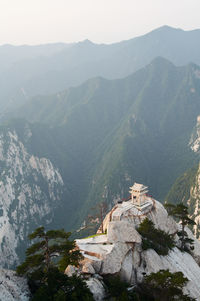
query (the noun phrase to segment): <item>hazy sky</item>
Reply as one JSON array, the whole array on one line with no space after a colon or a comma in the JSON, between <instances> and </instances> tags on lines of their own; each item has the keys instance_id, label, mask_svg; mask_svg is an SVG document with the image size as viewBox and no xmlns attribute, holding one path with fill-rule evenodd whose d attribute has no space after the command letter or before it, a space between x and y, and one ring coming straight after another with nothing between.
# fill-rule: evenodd
<instances>
[{"instance_id":1,"label":"hazy sky","mask_svg":"<svg viewBox=\"0 0 200 301\"><path fill-rule=\"evenodd\" d=\"M53 42L70 42L79 41L87 38L98 43L110 43L134 37L140 35L165 24L187 30L200 28L200 0L0 0L0 44L10 43L11 44L35 44Z\"/></svg>"}]
</instances>

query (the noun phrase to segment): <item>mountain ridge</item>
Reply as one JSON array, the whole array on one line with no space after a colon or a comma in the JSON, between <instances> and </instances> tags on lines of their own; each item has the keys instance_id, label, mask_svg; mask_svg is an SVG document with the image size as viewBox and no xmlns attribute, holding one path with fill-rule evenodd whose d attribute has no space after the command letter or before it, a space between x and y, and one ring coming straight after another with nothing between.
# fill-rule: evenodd
<instances>
[{"instance_id":1,"label":"mountain ridge","mask_svg":"<svg viewBox=\"0 0 200 301\"><path fill-rule=\"evenodd\" d=\"M80 86L72 88L52 96L40 96L25 106L20 108L15 117L26 118L33 122L32 127L35 128L32 142L27 146L30 152L37 156L42 156L43 151L63 173L74 191L77 181L80 185L82 193L73 193L70 198L75 199L81 207L77 215L75 225L86 213L92 203L105 198L108 202L121 196L125 193L124 188L133 178L150 186L157 197L163 198L172 184L178 176L198 160L198 155L193 152L188 145L196 120L199 107L198 101L199 81L198 73L200 69L197 65L190 65L183 67L177 67L164 58L157 58L152 63L124 79L112 80L97 78L89 80ZM162 191L162 195L156 195L158 191ZM167 177L170 172L171 178ZM112 195L115 190L116 196ZM38 148L39 143L42 147Z\"/></svg>"},{"instance_id":2,"label":"mountain ridge","mask_svg":"<svg viewBox=\"0 0 200 301\"><path fill-rule=\"evenodd\" d=\"M38 94L46 94L58 92L71 86L78 86L86 80L98 76L102 76L109 79L122 78L149 64L152 59L158 56L162 56L172 61L177 65L184 65L191 61L200 65L199 55L200 47L199 39L200 35L200 30L194 31L182 31L172 28L162 27L142 36L110 45L102 44L95 44L87 41L73 44L67 48L66 44L62 50L54 53L52 56L43 58L39 56L32 59L16 61L12 66L8 62L8 67L0 73L0 81L1 85L0 102L6 111L10 110L11 105L16 107L25 102L29 98ZM0 62L7 64L8 60L1 59L0 54Z\"/></svg>"}]
</instances>

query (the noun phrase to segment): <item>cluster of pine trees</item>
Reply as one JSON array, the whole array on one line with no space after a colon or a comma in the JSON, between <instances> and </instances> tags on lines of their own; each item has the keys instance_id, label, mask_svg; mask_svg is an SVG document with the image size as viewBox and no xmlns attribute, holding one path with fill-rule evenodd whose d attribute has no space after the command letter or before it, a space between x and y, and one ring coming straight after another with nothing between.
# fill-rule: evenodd
<instances>
[{"instance_id":1,"label":"cluster of pine trees","mask_svg":"<svg viewBox=\"0 0 200 301\"><path fill-rule=\"evenodd\" d=\"M64 274L64 271L69 264L77 266L82 257L80 251L75 248L75 242L69 239L71 233L68 233L63 230L55 230L45 231L44 226L36 229L33 233L29 235L29 240L38 240L26 250L26 258L24 262L17 267L17 274L27 276L29 287L32 295L31 298L32 301L74 301L90 301L94 300L92 295L86 284L82 278L75 275L70 277Z\"/></svg>"},{"instance_id":2,"label":"cluster of pine trees","mask_svg":"<svg viewBox=\"0 0 200 301\"><path fill-rule=\"evenodd\" d=\"M161 270L156 273L152 273L144 278L143 282L134 287L130 289L128 284L120 280L119 276L109 276L103 279L106 284L109 298L109 300L120 301L194 301L196 300L183 293L183 288L189 280L183 276L182 272L171 273L169 270Z\"/></svg>"},{"instance_id":3,"label":"cluster of pine trees","mask_svg":"<svg viewBox=\"0 0 200 301\"><path fill-rule=\"evenodd\" d=\"M37 240L26 251L26 257L24 262L17 267L17 274L23 276L27 276L32 301L82 301L93 301L94 299L84 280L81 276L74 275L70 277L63 273L68 265L78 266L79 262L82 258L80 251L76 248L75 241L69 239L72 233L61 230L53 230L45 231L44 227L39 227L33 233L29 235L29 240ZM131 300L134 301L169 301L174 300L193 301L194 299L183 293L183 288L188 280L181 272L172 273L168 270L160 270L159 272L144 276L143 282L130 289L129 284L122 281L119 276L114 276L108 275L104 277L105 288L107 292L106 300L125 301ZM140 225L137 230L142 235L142 247L144 250L152 248L160 255L167 255L169 250L175 246L174 238L165 232L155 228L152 222L146 218ZM169 204L165 204L168 213L177 219L180 223L181 229L178 233L180 244L179 248L183 251L189 252L192 248L192 240L188 238L187 233L184 226L195 223L188 217L188 208L181 203L176 205Z\"/></svg>"}]
</instances>

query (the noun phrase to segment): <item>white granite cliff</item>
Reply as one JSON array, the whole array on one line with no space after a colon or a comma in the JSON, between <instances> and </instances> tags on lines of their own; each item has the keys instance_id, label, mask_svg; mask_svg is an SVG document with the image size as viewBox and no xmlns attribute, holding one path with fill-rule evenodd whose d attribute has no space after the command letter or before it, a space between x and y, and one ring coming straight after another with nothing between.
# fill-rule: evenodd
<instances>
[{"instance_id":1,"label":"white granite cliff","mask_svg":"<svg viewBox=\"0 0 200 301\"><path fill-rule=\"evenodd\" d=\"M24 278L16 276L15 272L10 270L8 270L0 269L0 300L3 301L28 301L30 298L30 293L28 287L27 282Z\"/></svg>"},{"instance_id":2,"label":"white granite cliff","mask_svg":"<svg viewBox=\"0 0 200 301\"><path fill-rule=\"evenodd\" d=\"M19 264L19 260L27 246L27 237L38 225L50 223L54 216L54 209L59 205L64 185L62 178L58 170L48 158L40 158L29 153L15 130L10 130L0 133L0 267L7 268L11 268ZM24 136L27 141L32 134L31 130L27 127Z\"/></svg>"},{"instance_id":3,"label":"white granite cliff","mask_svg":"<svg viewBox=\"0 0 200 301\"><path fill-rule=\"evenodd\" d=\"M107 234L84 239L76 240L77 245L81 251L84 257L78 270L69 265L66 272L69 276L75 272L85 275L89 287L94 294L95 300L99 301L104 299L105 293L102 276L107 274L120 275L122 279L133 285L142 281L144 275L164 269L168 269L172 272L181 271L189 280L183 291L197 300L200 300L200 269L199 265L200 261L200 243L193 235L191 231L187 230L190 237L194 239L194 249L191 254L182 252L176 247L169 252L167 256L160 256L152 249L143 251L141 245L141 236L137 231L137 227L146 217L152 221L156 227L170 234L174 234L174 237L178 240L176 233L179 226L172 218L168 216L167 212L161 203L149 198L150 205L145 209L140 211L133 205L131 201L125 202L116 205L107 215L104 220L104 230Z\"/></svg>"}]
</instances>

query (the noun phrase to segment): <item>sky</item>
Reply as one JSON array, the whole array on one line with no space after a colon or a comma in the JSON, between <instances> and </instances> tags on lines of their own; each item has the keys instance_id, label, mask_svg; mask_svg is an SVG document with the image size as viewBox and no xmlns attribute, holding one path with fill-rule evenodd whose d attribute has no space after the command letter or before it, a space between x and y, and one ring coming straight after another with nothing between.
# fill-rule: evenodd
<instances>
[{"instance_id":1,"label":"sky","mask_svg":"<svg viewBox=\"0 0 200 301\"><path fill-rule=\"evenodd\" d=\"M0 45L5 44L12 44L16 45L25 44L39 44L59 42L70 43L88 39L96 43L111 43L132 38L146 33L160 26L167 25L186 30L190 30L200 28L200 0L0 0Z\"/></svg>"}]
</instances>

